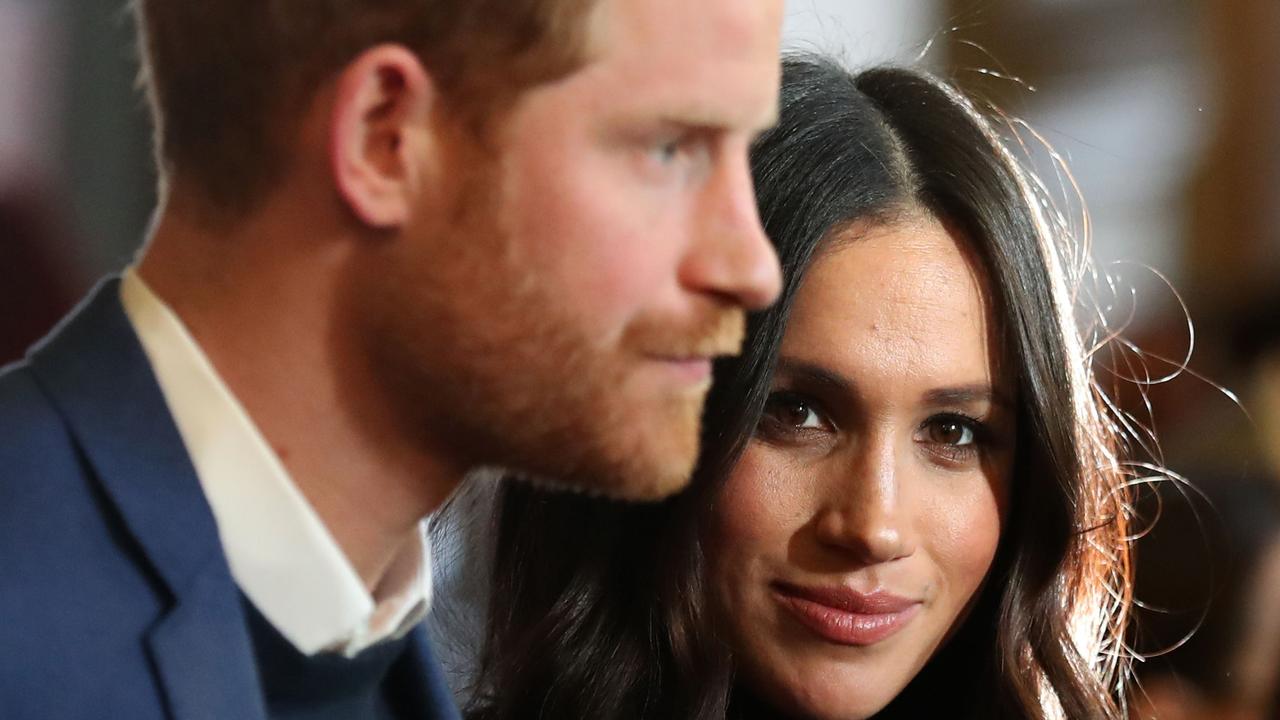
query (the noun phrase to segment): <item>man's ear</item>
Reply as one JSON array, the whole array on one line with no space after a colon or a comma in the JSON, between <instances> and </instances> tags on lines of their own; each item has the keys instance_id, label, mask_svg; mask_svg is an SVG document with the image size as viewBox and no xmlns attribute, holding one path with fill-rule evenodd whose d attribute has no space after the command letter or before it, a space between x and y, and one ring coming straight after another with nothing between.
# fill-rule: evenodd
<instances>
[{"instance_id":1,"label":"man's ear","mask_svg":"<svg viewBox=\"0 0 1280 720\"><path fill-rule=\"evenodd\" d=\"M382 45L367 50L346 67L338 79L331 123L329 152L333 177L338 191L357 218L372 228L385 230L399 228L411 218L415 199L423 189L427 169L434 158L436 140L431 122L433 105L437 102L437 89L417 56L407 49L396 45Z\"/></svg>"}]
</instances>

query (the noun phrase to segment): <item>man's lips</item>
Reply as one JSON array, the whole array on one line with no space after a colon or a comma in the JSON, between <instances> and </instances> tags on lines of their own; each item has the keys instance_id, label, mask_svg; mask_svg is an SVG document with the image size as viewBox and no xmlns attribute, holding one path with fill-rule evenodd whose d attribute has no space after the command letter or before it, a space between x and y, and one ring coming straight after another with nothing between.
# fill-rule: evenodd
<instances>
[{"instance_id":1,"label":"man's lips","mask_svg":"<svg viewBox=\"0 0 1280 720\"><path fill-rule=\"evenodd\" d=\"M825 640L842 645L865 646L880 642L895 634L908 624L918 613L922 602L881 590L865 593L841 586L812 587L776 582L770 586L779 604L804 626Z\"/></svg>"},{"instance_id":2,"label":"man's lips","mask_svg":"<svg viewBox=\"0 0 1280 720\"><path fill-rule=\"evenodd\" d=\"M709 380L712 373L713 360L709 357L660 357L656 358L672 371L680 380L695 383L701 383Z\"/></svg>"}]
</instances>

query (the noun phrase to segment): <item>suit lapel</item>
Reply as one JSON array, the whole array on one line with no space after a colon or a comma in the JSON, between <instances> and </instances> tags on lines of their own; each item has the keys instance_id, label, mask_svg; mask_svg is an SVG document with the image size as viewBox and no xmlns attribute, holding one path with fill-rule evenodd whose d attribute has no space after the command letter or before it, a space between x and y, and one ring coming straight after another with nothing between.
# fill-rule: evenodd
<instances>
[{"instance_id":1,"label":"suit lapel","mask_svg":"<svg viewBox=\"0 0 1280 720\"><path fill-rule=\"evenodd\" d=\"M83 305L30 356L31 367L63 415L100 484L149 565L173 597L174 604L146 638L175 720L258 719L265 717L252 649L238 592L223 555L216 525L190 460L147 359L120 303L118 278L103 282Z\"/></svg>"},{"instance_id":2,"label":"suit lapel","mask_svg":"<svg viewBox=\"0 0 1280 720\"><path fill-rule=\"evenodd\" d=\"M222 720L228 718L264 719L266 715L263 698L238 590L228 581L222 568L209 567L190 585L185 595L149 634L147 640L175 720Z\"/></svg>"}]
</instances>

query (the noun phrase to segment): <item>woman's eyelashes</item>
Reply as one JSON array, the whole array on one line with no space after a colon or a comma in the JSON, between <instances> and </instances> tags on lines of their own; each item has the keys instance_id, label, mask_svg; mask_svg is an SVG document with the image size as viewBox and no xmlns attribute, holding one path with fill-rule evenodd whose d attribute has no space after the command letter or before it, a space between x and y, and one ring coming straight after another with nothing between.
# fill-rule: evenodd
<instances>
[{"instance_id":1,"label":"woman's eyelashes","mask_svg":"<svg viewBox=\"0 0 1280 720\"><path fill-rule=\"evenodd\" d=\"M835 433L835 427L818 401L803 394L793 391L775 391L767 398L757 432L762 439L780 442L800 442L820 436L828 436Z\"/></svg>"},{"instance_id":2,"label":"woman's eyelashes","mask_svg":"<svg viewBox=\"0 0 1280 720\"><path fill-rule=\"evenodd\" d=\"M988 424L982 420L959 412L945 412L932 415L924 420L917 429L914 439L926 452L950 467L965 467L978 461L994 442L994 434Z\"/></svg>"},{"instance_id":3,"label":"woman's eyelashes","mask_svg":"<svg viewBox=\"0 0 1280 720\"><path fill-rule=\"evenodd\" d=\"M997 445L998 435L987 421L961 411L948 411L931 414L916 427L912 439L935 462L949 469L962 469L977 464L984 454ZM792 390L775 390L767 399L757 430L757 437L769 443L798 445L815 444L829 445L835 442L841 431L821 401L810 395Z\"/></svg>"}]
</instances>

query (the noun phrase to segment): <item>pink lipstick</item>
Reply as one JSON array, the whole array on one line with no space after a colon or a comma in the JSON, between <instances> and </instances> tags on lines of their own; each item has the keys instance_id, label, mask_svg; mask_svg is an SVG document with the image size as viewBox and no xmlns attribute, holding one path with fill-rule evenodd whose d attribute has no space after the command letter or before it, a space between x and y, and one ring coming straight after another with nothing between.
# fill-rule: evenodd
<instances>
[{"instance_id":1,"label":"pink lipstick","mask_svg":"<svg viewBox=\"0 0 1280 720\"><path fill-rule=\"evenodd\" d=\"M800 623L823 639L840 645L867 646L881 642L904 628L918 613L922 603L880 590L864 594L846 587L807 587L782 583L773 583L772 588L779 603Z\"/></svg>"}]
</instances>

